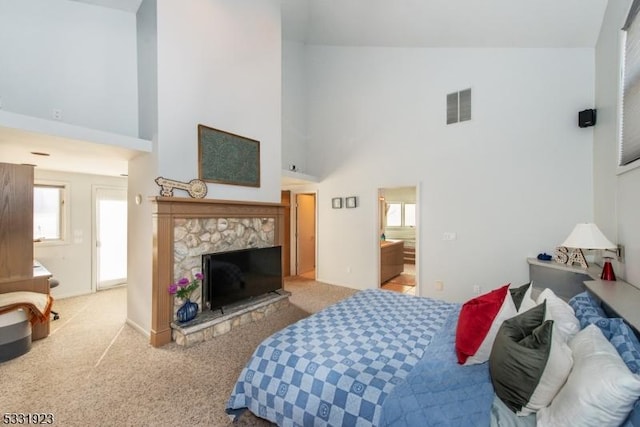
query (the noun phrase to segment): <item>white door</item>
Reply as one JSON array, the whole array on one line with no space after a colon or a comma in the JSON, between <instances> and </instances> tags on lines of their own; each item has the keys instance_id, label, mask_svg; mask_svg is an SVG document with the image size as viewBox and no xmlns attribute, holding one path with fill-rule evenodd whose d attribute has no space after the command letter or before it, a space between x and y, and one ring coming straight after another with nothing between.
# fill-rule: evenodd
<instances>
[{"instance_id":1,"label":"white door","mask_svg":"<svg viewBox=\"0 0 640 427\"><path fill-rule=\"evenodd\" d=\"M127 279L127 194L125 189L95 188L96 233L96 285L98 290L125 283Z\"/></svg>"}]
</instances>

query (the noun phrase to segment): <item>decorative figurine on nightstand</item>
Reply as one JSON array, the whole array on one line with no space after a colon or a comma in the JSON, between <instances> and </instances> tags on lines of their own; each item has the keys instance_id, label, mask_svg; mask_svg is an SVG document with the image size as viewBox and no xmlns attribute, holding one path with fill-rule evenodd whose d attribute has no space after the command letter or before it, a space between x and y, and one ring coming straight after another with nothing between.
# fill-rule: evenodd
<instances>
[{"instance_id":1,"label":"decorative figurine on nightstand","mask_svg":"<svg viewBox=\"0 0 640 427\"><path fill-rule=\"evenodd\" d=\"M568 251L569 250L565 247L561 246L555 248L553 260L558 263L562 264L566 264L569 258Z\"/></svg>"},{"instance_id":2,"label":"decorative figurine on nightstand","mask_svg":"<svg viewBox=\"0 0 640 427\"><path fill-rule=\"evenodd\" d=\"M538 253L537 259L543 261L551 261L552 257L551 255L544 253L540 253L539 255Z\"/></svg>"},{"instance_id":3,"label":"decorative figurine on nightstand","mask_svg":"<svg viewBox=\"0 0 640 427\"><path fill-rule=\"evenodd\" d=\"M612 266L611 261L612 258L608 257L604 257L605 261L602 272L601 277L602 280L612 281L616 281L616 277Z\"/></svg>"},{"instance_id":4,"label":"decorative figurine on nightstand","mask_svg":"<svg viewBox=\"0 0 640 427\"><path fill-rule=\"evenodd\" d=\"M570 253L568 248L563 246L555 248L554 261L559 263L564 264L571 266L575 263L579 263L582 268L588 268L588 265L581 249L577 248L572 248Z\"/></svg>"}]
</instances>

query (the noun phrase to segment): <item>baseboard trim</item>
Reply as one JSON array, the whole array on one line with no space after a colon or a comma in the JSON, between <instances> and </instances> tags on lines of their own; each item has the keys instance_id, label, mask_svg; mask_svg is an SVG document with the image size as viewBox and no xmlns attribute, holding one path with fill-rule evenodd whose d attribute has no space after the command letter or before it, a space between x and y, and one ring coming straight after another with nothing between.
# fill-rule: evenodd
<instances>
[{"instance_id":1,"label":"baseboard trim","mask_svg":"<svg viewBox=\"0 0 640 427\"><path fill-rule=\"evenodd\" d=\"M146 330L138 324L129 318L126 319L126 324L127 324L148 338L150 337L150 332Z\"/></svg>"}]
</instances>

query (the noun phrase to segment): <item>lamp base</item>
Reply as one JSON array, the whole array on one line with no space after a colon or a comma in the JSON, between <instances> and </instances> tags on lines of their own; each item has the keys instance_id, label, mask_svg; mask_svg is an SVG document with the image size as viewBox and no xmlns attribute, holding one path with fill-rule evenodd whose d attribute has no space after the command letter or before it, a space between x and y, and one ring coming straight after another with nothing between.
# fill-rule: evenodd
<instances>
[{"instance_id":1,"label":"lamp base","mask_svg":"<svg viewBox=\"0 0 640 427\"><path fill-rule=\"evenodd\" d=\"M616 281L616 278L611 262L607 259L604 264L603 271L602 269L601 279L603 280L612 281Z\"/></svg>"}]
</instances>

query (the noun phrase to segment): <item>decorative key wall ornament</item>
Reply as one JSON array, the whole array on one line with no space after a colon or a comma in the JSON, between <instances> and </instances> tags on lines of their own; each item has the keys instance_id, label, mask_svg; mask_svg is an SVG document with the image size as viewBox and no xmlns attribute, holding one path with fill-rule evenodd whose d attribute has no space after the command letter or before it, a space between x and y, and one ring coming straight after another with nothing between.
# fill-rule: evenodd
<instances>
[{"instance_id":1,"label":"decorative key wall ornament","mask_svg":"<svg viewBox=\"0 0 640 427\"><path fill-rule=\"evenodd\" d=\"M161 177L157 177L155 181L161 188L160 195L164 197L173 197L173 189L179 189L187 191L192 198L204 198L207 193L207 186L205 182L199 179L193 179L187 183L175 180L173 180Z\"/></svg>"}]
</instances>

